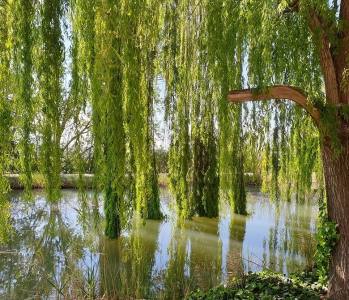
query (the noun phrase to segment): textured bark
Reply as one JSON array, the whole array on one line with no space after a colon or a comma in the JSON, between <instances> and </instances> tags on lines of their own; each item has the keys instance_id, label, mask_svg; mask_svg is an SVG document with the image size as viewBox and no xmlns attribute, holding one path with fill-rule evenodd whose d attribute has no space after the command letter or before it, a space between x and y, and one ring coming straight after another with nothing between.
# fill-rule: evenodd
<instances>
[{"instance_id":1,"label":"textured bark","mask_svg":"<svg viewBox=\"0 0 349 300\"><path fill-rule=\"evenodd\" d=\"M343 22L342 27L338 34L339 36L339 40L337 49L336 54L334 57L335 64L337 76L339 84L339 88L340 102L344 104L349 104L349 0L342 0L341 5L340 18Z\"/></svg>"},{"instance_id":2,"label":"textured bark","mask_svg":"<svg viewBox=\"0 0 349 300\"><path fill-rule=\"evenodd\" d=\"M318 46L320 58L320 63L322 71L324 78L326 94L327 98L331 103L335 104L339 103L338 80L336 72L335 62L332 53L330 46L330 42L322 20L314 10L311 10L309 17L309 27L313 34L316 41L318 41Z\"/></svg>"},{"instance_id":3,"label":"textured bark","mask_svg":"<svg viewBox=\"0 0 349 300\"><path fill-rule=\"evenodd\" d=\"M333 153L329 140L324 141L322 148L324 170L326 186L328 207L328 211L330 219L338 224L338 228L340 236L339 242L334 250L330 266L330 271L329 294L330 299L342 300L349 299L349 140L348 133L344 130L340 135L342 146L342 151L338 153ZM342 126L346 130L347 124L343 123Z\"/></svg>"}]
</instances>

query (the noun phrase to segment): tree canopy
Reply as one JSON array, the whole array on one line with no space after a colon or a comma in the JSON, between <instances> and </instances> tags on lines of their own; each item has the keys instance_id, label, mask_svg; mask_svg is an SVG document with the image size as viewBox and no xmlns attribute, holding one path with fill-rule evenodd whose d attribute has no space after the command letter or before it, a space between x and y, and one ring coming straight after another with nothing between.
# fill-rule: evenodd
<instances>
[{"instance_id":1,"label":"tree canopy","mask_svg":"<svg viewBox=\"0 0 349 300\"><path fill-rule=\"evenodd\" d=\"M296 106L290 103L254 103L242 106L231 106L225 99L229 91L249 87L262 91L275 84L298 86L308 97L302 106L316 106L319 110L325 103L325 92L320 60L323 51L317 45L325 33L336 47L334 28L341 27L337 2L330 5L325 1L295 1L292 6L286 1L202 1L198 3L176 0L156 2L152 1L62 0L40 1L2 1L1 8L2 25L1 30L1 115L2 152L1 169L3 173L19 170L29 194L32 173L38 171L44 173L49 197L55 200L59 195L63 143L71 127L76 134L74 141L75 171L82 173L81 163L88 143L80 131L83 120L92 120L91 128L96 186L105 191L105 197L111 200L105 209L122 214L124 203L134 203L133 207L146 218L160 218L155 157L156 114L155 107L159 105L158 80L165 82L165 97L162 104L170 131L169 165L172 188L180 210L186 218L196 213L215 217L218 212L218 185L234 206L236 212L245 213L244 171L261 174L265 191L270 192L274 199L290 198L294 191L301 200L310 191L313 171L317 171L319 181L322 181L321 166L318 162L319 150L318 135L310 118ZM319 27L316 32L309 30L309 24L325 19L326 28ZM6 183L2 178L2 191L7 190Z\"/></svg>"}]
</instances>

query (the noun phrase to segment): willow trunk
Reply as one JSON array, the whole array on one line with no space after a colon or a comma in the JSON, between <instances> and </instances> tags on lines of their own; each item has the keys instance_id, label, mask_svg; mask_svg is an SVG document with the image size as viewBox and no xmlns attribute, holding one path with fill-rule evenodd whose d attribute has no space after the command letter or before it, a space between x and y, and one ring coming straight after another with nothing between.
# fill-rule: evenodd
<instances>
[{"instance_id":1,"label":"willow trunk","mask_svg":"<svg viewBox=\"0 0 349 300\"><path fill-rule=\"evenodd\" d=\"M338 229L340 236L339 240L334 250L330 264L330 270L329 295L330 299L345 300L349 299L349 137L347 124L343 121L341 128L340 139L342 148L340 152L333 152L329 141L325 141L322 146L323 161L328 203L328 212L330 219L338 224Z\"/></svg>"}]
</instances>

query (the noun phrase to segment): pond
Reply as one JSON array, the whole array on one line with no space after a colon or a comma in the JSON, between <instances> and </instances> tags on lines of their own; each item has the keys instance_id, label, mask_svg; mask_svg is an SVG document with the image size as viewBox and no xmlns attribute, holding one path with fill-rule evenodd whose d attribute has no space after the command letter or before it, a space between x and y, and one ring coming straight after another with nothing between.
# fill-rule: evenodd
<instances>
[{"instance_id":1,"label":"pond","mask_svg":"<svg viewBox=\"0 0 349 300\"><path fill-rule=\"evenodd\" d=\"M290 202L274 203L257 190L248 190L248 208L249 216L245 217L233 214L227 204L221 204L220 217L215 219L195 217L180 227L171 204L172 199L168 191L164 189L160 192L162 209L167 216L163 221L152 221L132 220L120 239L112 241L106 239L103 234L103 204L97 205L92 193L88 194L87 199L81 200L76 191L68 190L63 191L61 200L56 206L47 202L43 192L35 191L34 200L30 202L23 200L22 194L17 192L11 194L12 235L9 243L0 246L0 299L17 299L96 298L121 299L138 298L180 299L196 288L207 289L222 283L226 283L233 277L248 271L257 271L266 268L287 274L304 268L312 264L315 247L315 236L318 207L315 200L304 203Z\"/></svg>"}]
</instances>

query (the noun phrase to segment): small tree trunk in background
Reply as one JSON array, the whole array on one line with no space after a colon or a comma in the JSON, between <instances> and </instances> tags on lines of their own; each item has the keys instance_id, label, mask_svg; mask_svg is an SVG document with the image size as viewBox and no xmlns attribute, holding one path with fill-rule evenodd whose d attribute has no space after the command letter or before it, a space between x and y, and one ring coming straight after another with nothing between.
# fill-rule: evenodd
<instances>
[{"instance_id":1,"label":"small tree trunk in background","mask_svg":"<svg viewBox=\"0 0 349 300\"><path fill-rule=\"evenodd\" d=\"M329 218L337 224L340 237L336 247L335 247L330 264L329 285L329 295L330 299L343 300L349 299L349 137L348 133L342 133L340 136L341 145L342 147L339 152L335 153L332 150L329 142L325 141L322 148L324 171L325 176ZM342 125L343 131L347 130L345 124Z\"/></svg>"}]
</instances>

